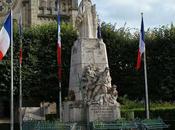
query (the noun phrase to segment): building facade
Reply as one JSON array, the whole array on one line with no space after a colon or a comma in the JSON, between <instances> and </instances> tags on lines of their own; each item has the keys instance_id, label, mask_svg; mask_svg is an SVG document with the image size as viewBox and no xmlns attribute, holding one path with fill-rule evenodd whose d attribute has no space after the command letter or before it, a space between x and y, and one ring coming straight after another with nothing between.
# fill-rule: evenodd
<instances>
[{"instance_id":1,"label":"building facade","mask_svg":"<svg viewBox=\"0 0 175 130\"><path fill-rule=\"evenodd\" d=\"M13 13L15 22L19 17L21 11L22 12L23 26L26 27L32 27L30 26L56 21L56 18L58 9L57 4L57 0L0 0L0 29L2 25L2 23L8 12L10 5L13 1L17 1L16 2L14 5L14 13ZM78 0L59 0L59 10L61 15L61 19L68 22L72 23L73 25L75 24L75 20L78 12ZM0 130L1 128L1 123L7 120L8 123L10 121L8 120L10 116L9 113L10 108L9 104L9 99L3 98L1 97L8 97L0 95L1 96L0 101Z\"/></svg>"},{"instance_id":2,"label":"building facade","mask_svg":"<svg viewBox=\"0 0 175 130\"><path fill-rule=\"evenodd\" d=\"M67 21L65 22L70 22L74 25L78 10L78 0L18 0L17 4L15 5L14 12L14 17L16 20L19 15L20 11L22 12L23 24L25 27L29 27L33 25L36 25L51 22L55 21L56 19L57 14L58 10L57 1L59 1L59 9L61 16L62 20ZM3 5L5 5L5 2L12 2L16 0L0 0L0 13L4 9Z\"/></svg>"}]
</instances>

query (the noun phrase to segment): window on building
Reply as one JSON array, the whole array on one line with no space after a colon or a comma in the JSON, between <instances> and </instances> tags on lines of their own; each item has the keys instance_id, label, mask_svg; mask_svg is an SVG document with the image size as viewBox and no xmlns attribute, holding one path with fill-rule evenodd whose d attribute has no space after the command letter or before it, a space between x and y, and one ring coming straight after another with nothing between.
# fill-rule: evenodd
<instances>
[{"instance_id":1,"label":"window on building","mask_svg":"<svg viewBox=\"0 0 175 130\"><path fill-rule=\"evenodd\" d=\"M50 9L52 8L52 1L48 1L47 4L47 8Z\"/></svg>"},{"instance_id":2,"label":"window on building","mask_svg":"<svg viewBox=\"0 0 175 130\"><path fill-rule=\"evenodd\" d=\"M72 7L73 9L77 9L78 7L78 0L72 0Z\"/></svg>"},{"instance_id":3,"label":"window on building","mask_svg":"<svg viewBox=\"0 0 175 130\"><path fill-rule=\"evenodd\" d=\"M2 11L3 10L2 1L0 1L0 11Z\"/></svg>"},{"instance_id":4,"label":"window on building","mask_svg":"<svg viewBox=\"0 0 175 130\"><path fill-rule=\"evenodd\" d=\"M39 0L39 13L40 15L44 15L44 12L46 11L44 11L47 6L47 0Z\"/></svg>"},{"instance_id":5,"label":"window on building","mask_svg":"<svg viewBox=\"0 0 175 130\"><path fill-rule=\"evenodd\" d=\"M58 1L56 0L55 3L55 10L56 12L58 7L57 6Z\"/></svg>"},{"instance_id":6,"label":"window on building","mask_svg":"<svg viewBox=\"0 0 175 130\"><path fill-rule=\"evenodd\" d=\"M39 12L40 15L44 15L44 9L40 9Z\"/></svg>"},{"instance_id":7,"label":"window on building","mask_svg":"<svg viewBox=\"0 0 175 130\"><path fill-rule=\"evenodd\" d=\"M47 7L47 1L45 0L40 0L39 3L39 7L43 8Z\"/></svg>"},{"instance_id":8,"label":"window on building","mask_svg":"<svg viewBox=\"0 0 175 130\"><path fill-rule=\"evenodd\" d=\"M65 12L66 12L66 3L64 2L62 2L62 11Z\"/></svg>"},{"instance_id":9,"label":"window on building","mask_svg":"<svg viewBox=\"0 0 175 130\"><path fill-rule=\"evenodd\" d=\"M11 3L13 1L11 0L6 0L7 3Z\"/></svg>"}]
</instances>

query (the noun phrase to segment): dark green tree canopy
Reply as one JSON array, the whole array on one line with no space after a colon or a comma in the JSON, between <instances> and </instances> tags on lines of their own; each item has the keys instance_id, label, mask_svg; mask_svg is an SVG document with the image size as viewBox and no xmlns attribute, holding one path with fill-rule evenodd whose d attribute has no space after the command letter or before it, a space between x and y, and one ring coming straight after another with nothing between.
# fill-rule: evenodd
<instances>
[{"instance_id":1,"label":"dark green tree canopy","mask_svg":"<svg viewBox=\"0 0 175 130\"><path fill-rule=\"evenodd\" d=\"M52 24L37 26L24 31L23 40L23 65L22 63L23 96L31 98L34 97L41 101L46 100L50 101L55 101L58 97L57 59L56 57L57 31L56 23ZM128 28L123 27L117 30L114 25L103 23L102 26L102 36L107 48L109 63L112 80L112 83L118 85L119 96L127 95L130 99L141 100L144 98L144 80L143 63L140 71L136 71L135 68L139 39L138 32L131 34ZM169 27L164 26L146 31L145 35L145 39L147 54L148 78L150 100L161 100L172 101L174 100L175 86L175 49L175 28L173 25ZM77 38L76 30L69 24L62 23L61 28L62 54L63 82L62 80L63 97L66 97L68 93L71 47ZM0 96L6 95L10 95L10 50L7 54L2 62L0 62ZM14 39L14 79L15 95L18 96L19 80L19 36L16 28L15 30Z\"/></svg>"}]
</instances>

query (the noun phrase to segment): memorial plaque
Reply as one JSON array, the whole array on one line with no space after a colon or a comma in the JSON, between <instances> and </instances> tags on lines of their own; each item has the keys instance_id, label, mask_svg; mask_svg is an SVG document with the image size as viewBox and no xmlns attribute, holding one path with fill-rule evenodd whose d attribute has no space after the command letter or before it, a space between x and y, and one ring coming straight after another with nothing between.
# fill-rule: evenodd
<instances>
[{"instance_id":1,"label":"memorial plaque","mask_svg":"<svg viewBox=\"0 0 175 130\"><path fill-rule=\"evenodd\" d=\"M115 106L102 106L94 105L90 105L88 108L88 121L90 122L99 120L97 121L104 121L108 122L109 121L113 121L120 118L120 108Z\"/></svg>"},{"instance_id":2,"label":"memorial plaque","mask_svg":"<svg viewBox=\"0 0 175 130\"><path fill-rule=\"evenodd\" d=\"M73 102L69 101L70 102L64 102L63 107L63 121L66 122L85 122L86 120L86 109L84 109L84 107L80 105L78 105L76 106Z\"/></svg>"}]
</instances>

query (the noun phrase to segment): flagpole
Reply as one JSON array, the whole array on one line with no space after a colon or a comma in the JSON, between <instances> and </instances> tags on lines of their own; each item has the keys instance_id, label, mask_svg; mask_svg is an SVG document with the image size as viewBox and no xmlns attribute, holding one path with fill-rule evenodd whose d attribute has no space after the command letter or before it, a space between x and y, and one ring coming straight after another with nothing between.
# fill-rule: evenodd
<instances>
[{"instance_id":1,"label":"flagpole","mask_svg":"<svg viewBox=\"0 0 175 130\"><path fill-rule=\"evenodd\" d=\"M11 130L14 130L14 99L13 90L14 92L13 83L13 14L12 9L10 13L11 13Z\"/></svg>"},{"instance_id":2,"label":"flagpole","mask_svg":"<svg viewBox=\"0 0 175 130\"><path fill-rule=\"evenodd\" d=\"M20 56L19 60L20 64L19 70L20 74L20 81L19 96L19 116L20 130L22 130L22 58L21 60L22 56L21 58L22 54L22 33L21 35L22 31L21 33L22 19L22 12L20 9L19 23L19 28L20 42Z\"/></svg>"},{"instance_id":3,"label":"flagpole","mask_svg":"<svg viewBox=\"0 0 175 130\"><path fill-rule=\"evenodd\" d=\"M59 106L60 108L59 109L60 121L62 121L62 96L61 89L62 89L61 85L61 81L59 81Z\"/></svg>"},{"instance_id":4,"label":"flagpole","mask_svg":"<svg viewBox=\"0 0 175 130\"><path fill-rule=\"evenodd\" d=\"M144 68L145 82L145 96L146 100L145 98L146 102L146 118L149 119L150 117L149 106L149 102L148 89L147 75L147 70L146 57L146 49L145 47L144 58Z\"/></svg>"},{"instance_id":5,"label":"flagpole","mask_svg":"<svg viewBox=\"0 0 175 130\"><path fill-rule=\"evenodd\" d=\"M149 105L149 99L148 92L148 88L147 75L147 68L146 55L146 47L145 45L144 58L144 71L145 85L145 103L146 107L145 105L146 114L146 118L149 119L150 119ZM142 19L143 17L143 13L141 13Z\"/></svg>"},{"instance_id":6,"label":"flagpole","mask_svg":"<svg viewBox=\"0 0 175 130\"><path fill-rule=\"evenodd\" d=\"M20 62L20 69L19 67L20 71L20 88L19 92L20 90L19 94L20 92L19 97L19 113L20 111L19 116L20 126L20 130L22 130L22 71L21 70L22 66Z\"/></svg>"},{"instance_id":7,"label":"flagpole","mask_svg":"<svg viewBox=\"0 0 175 130\"><path fill-rule=\"evenodd\" d=\"M62 92L61 78L61 73L62 67L61 69L61 64L58 64L58 72L59 86L59 113L60 121L62 121L62 93L61 90ZM59 2L61 1L57 0L57 15L60 15L60 11ZM58 33L58 39L60 39L60 33L58 30L59 35ZM60 22L59 20L58 22ZM60 26L59 24L58 26ZM61 43L61 40L60 41ZM61 62L61 59L60 60Z\"/></svg>"}]
</instances>

